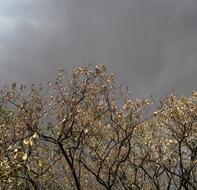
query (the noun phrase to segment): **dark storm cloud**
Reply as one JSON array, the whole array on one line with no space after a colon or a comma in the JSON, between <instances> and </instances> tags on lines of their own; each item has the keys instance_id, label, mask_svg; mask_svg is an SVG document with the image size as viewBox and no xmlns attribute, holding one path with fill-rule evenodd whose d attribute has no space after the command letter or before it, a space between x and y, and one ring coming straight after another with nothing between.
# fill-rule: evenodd
<instances>
[{"instance_id":1,"label":"dark storm cloud","mask_svg":"<svg viewBox=\"0 0 197 190\"><path fill-rule=\"evenodd\" d=\"M50 80L56 75L57 66L64 65L68 72L77 65L93 63L98 64L107 64L110 70L114 72L118 77L118 79L126 83L133 89L135 94L143 96L147 96L151 94L158 95L163 95L173 88L179 92L183 93L196 88L196 78L197 65L196 61L197 55L197 0L8 0L1 2L0 8L0 71L2 83L12 80L24 82L42 82Z\"/></svg>"}]
</instances>

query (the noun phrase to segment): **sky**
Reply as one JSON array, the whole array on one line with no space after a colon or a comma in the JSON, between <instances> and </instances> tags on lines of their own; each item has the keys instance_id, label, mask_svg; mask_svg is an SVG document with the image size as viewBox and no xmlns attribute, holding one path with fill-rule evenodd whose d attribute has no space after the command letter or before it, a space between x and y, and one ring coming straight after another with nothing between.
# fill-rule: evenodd
<instances>
[{"instance_id":1,"label":"sky","mask_svg":"<svg viewBox=\"0 0 197 190\"><path fill-rule=\"evenodd\" d=\"M86 65L91 63L107 65L109 71L114 73L118 81L128 86L136 96L145 97L152 95L156 97L164 96L174 89L177 94L187 94L193 90L197 90L197 1L195 0L0 0L0 77L1 85L16 81L24 84L46 82L55 79L58 67L63 66L68 73L77 66Z\"/></svg>"}]
</instances>

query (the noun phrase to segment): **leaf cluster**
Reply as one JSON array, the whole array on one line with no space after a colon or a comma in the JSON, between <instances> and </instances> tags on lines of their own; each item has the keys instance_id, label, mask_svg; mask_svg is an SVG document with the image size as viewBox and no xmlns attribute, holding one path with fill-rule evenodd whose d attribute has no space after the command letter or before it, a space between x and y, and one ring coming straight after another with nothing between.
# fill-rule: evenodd
<instances>
[{"instance_id":1,"label":"leaf cluster","mask_svg":"<svg viewBox=\"0 0 197 190\"><path fill-rule=\"evenodd\" d=\"M126 87L116 85L113 74L107 72L106 67L102 65L94 67L90 65L86 67L79 67L68 77L62 68L59 69L58 76L54 83L49 83L44 90L33 85L27 90L22 84L19 88L15 83L10 87L3 88L0 92L1 97L0 118L0 189L7 189L85 189L149 190L180 189L195 190L197 186L197 92L193 92L189 97L177 97L172 93L160 101L160 105L153 111L153 101L143 99L134 99Z\"/></svg>"}]
</instances>

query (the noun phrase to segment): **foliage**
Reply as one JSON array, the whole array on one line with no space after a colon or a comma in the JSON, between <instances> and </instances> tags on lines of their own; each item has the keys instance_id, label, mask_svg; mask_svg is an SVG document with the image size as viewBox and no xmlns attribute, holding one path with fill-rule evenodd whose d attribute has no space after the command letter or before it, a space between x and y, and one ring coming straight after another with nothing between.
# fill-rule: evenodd
<instances>
[{"instance_id":1,"label":"foliage","mask_svg":"<svg viewBox=\"0 0 197 190\"><path fill-rule=\"evenodd\" d=\"M197 92L193 92L190 97L176 97L173 93L162 100L159 107L153 112L148 114L145 112L154 105L150 100L134 99L125 87L116 85L113 74L108 73L104 65L95 67L91 66L76 68L68 80L63 69L59 70L57 81L49 84L46 91L33 85L28 90L22 84L19 88L14 84L1 90L1 108L0 145L0 183L1 189L83 189L90 189L149 190L178 189L195 190L197 186Z\"/></svg>"}]
</instances>

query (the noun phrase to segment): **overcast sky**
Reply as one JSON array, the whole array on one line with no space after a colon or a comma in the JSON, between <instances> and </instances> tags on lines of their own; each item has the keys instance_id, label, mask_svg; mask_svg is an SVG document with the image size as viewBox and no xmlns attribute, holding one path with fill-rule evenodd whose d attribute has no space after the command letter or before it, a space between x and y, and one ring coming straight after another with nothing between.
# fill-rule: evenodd
<instances>
[{"instance_id":1,"label":"overcast sky","mask_svg":"<svg viewBox=\"0 0 197 190\"><path fill-rule=\"evenodd\" d=\"M20 81L20 83L30 83L45 82L49 81L56 76L57 66L63 65L69 73L76 66L90 63L101 64L106 64L110 71L114 72L119 80L128 85L137 96L150 96L152 93L155 97L166 95L173 87L179 94L188 92L197 89L197 1L195 0L0 0L0 77L1 85L13 81Z\"/></svg>"}]
</instances>

